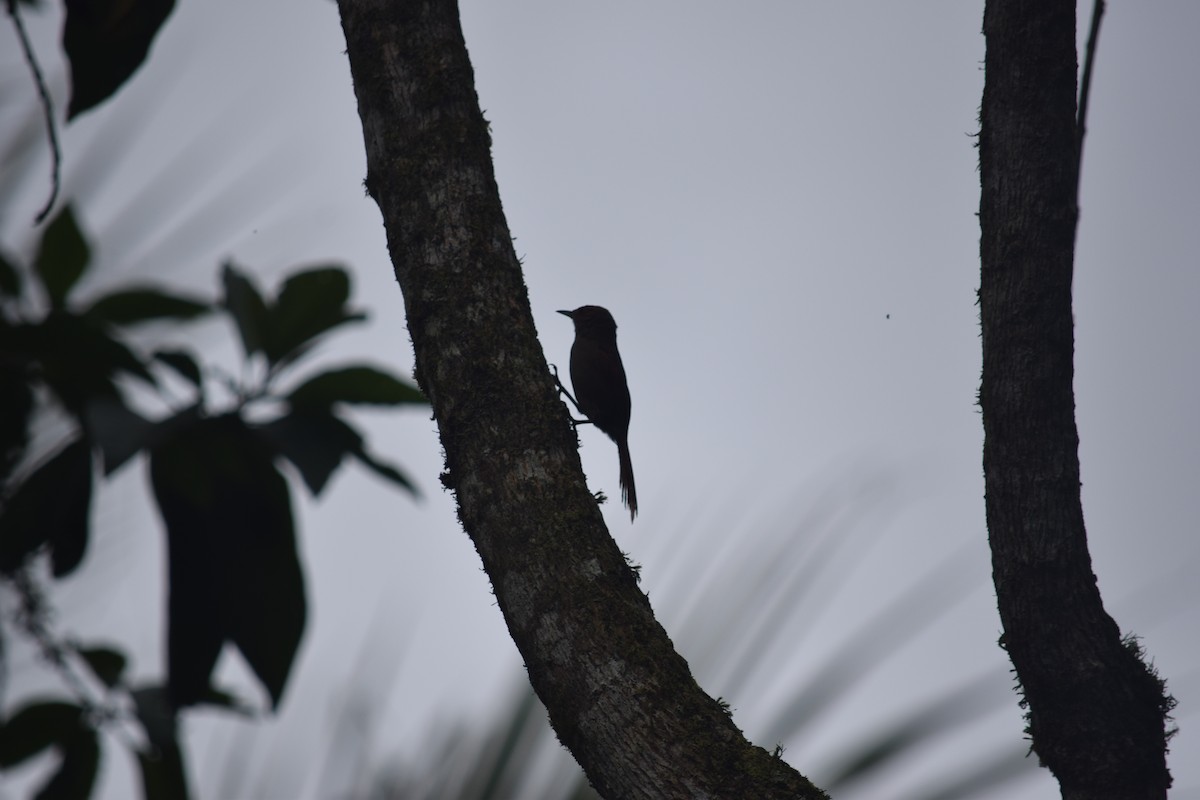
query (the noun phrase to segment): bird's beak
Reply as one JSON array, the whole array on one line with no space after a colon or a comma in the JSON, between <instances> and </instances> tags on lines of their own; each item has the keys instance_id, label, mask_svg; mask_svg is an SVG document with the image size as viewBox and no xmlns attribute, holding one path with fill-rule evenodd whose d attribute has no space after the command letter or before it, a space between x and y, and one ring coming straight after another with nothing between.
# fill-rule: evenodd
<instances>
[{"instance_id":1,"label":"bird's beak","mask_svg":"<svg viewBox=\"0 0 1200 800\"><path fill-rule=\"evenodd\" d=\"M559 310L556 312L566 316L573 319L573 311L565 310Z\"/></svg>"}]
</instances>

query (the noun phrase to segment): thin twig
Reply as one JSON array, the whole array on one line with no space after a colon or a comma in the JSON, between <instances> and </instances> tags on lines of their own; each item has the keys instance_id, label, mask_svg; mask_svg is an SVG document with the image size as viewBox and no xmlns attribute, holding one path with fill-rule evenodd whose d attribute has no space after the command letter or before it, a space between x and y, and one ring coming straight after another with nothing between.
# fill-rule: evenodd
<instances>
[{"instance_id":1,"label":"thin twig","mask_svg":"<svg viewBox=\"0 0 1200 800\"><path fill-rule=\"evenodd\" d=\"M13 622L19 631L32 640L41 656L59 676L79 705L91 726L98 731L102 726L123 741L131 752L136 752L140 747L119 724L133 722L135 718L127 709L132 707L132 702L119 703L114 698L114 693L129 695L129 689L123 685L105 688L106 696L97 698L78 671L81 657L77 644L55 638L53 631L53 611L45 596L43 588L32 574L30 566L27 562L5 577L18 597L19 607L11 614Z\"/></svg>"},{"instance_id":2,"label":"thin twig","mask_svg":"<svg viewBox=\"0 0 1200 800\"><path fill-rule=\"evenodd\" d=\"M1104 0L1095 0L1085 53L1084 65L1081 78L1076 130L1076 195L1075 199L1076 213L1078 214L1082 161L1082 157L1092 73L1101 21L1106 5Z\"/></svg>"},{"instance_id":3,"label":"thin twig","mask_svg":"<svg viewBox=\"0 0 1200 800\"><path fill-rule=\"evenodd\" d=\"M52 153L52 192L44 206L35 218L35 224L39 224L45 220L56 202L60 189L61 155L54 118L52 101L50 95L27 33L18 10L17 0L7 0L8 13L12 18L20 40L25 58L31 70L41 101L46 122L48 136Z\"/></svg>"},{"instance_id":4,"label":"thin twig","mask_svg":"<svg viewBox=\"0 0 1200 800\"><path fill-rule=\"evenodd\" d=\"M30 573L29 565L22 565L9 576L12 586L19 598L20 606L14 615L17 627L36 644L41 657L50 664L78 699L83 707L91 713L97 706L82 679L73 671L68 656L68 648L54 638L51 632L51 610L40 586Z\"/></svg>"}]
</instances>

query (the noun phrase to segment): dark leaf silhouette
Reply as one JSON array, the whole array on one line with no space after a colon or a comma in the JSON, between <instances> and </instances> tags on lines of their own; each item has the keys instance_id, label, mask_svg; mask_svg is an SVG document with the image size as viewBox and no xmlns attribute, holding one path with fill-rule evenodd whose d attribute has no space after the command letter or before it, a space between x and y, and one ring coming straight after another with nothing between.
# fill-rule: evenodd
<instances>
[{"instance_id":1,"label":"dark leaf silhouette","mask_svg":"<svg viewBox=\"0 0 1200 800\"><path fill-rule=\"evenodd\" d=\"M351 291L348 273L342 267L330 266L315 268L293 274L284 283L274 304L269 311L269 330L266 338L268 359L273 363L294 360L314 339L342 324L365 319L365 315L345 308Z\"/></svg>"},{"instance_id":2,"label":"dark leaf silhouette","mask_svg":"<svg viewBox=\"0 0 1200 800\"><path fill-rule=\"evenodd\" d=\"M169 293L153 287L137 287L114 292L98 299L85 312L90 318L114 325L128 325L158 319L172 319L183 320L192 319L211 311L211 306L203 301Z\"/></svg>"},{"instance_id":3,"label":"dark leaf silhouette","mask_svg":"<svg viewBox=\"0 0 1200 800\"><path fill-rule=\"evenodd\" d=\"M24 452L28 439L30 417L34 407L34 394L28 382L26 372L18 366L1 366L0 371L0 484L6 483L11 470L15 467ZM6 327L0 321L0 339L3 339ZM0 351L4 350L3 344L0 344Z\"/></svg>"},{"instance_id":4,"label":"dark leaf silhouette","mask_svg":"<svg viewBox=\"0 0 1200 800\"><path fill-rule=\"evenodd\" d=\"M0 251L0 295L10 297L16 297L20 296L22 283L19 270L4 253Z\"/></svg>"},{"instance_id":5,"label":"dark leaf silhouette","mask_svg":"<svg viewBox=\"0 0 1200 800\"><path fill-rule=\"evenodd\" d=\"M361 463L380 477L401 487L406 489L416 497L420 494L416 486L403 472L393 465L383 462L367 451L361 444L352 454Z\"/></svg>"},{"instance_id":6,"label":"dark leaf silhouette","mask_svg":"<svg viewBox=\"0 0 1200 800\"><path fill-rule=\"evenodd\" d=\"M127 659L123 652L110 647L78 648L77 653L100 681L110 688L117 686L120 682L127 664Z\"/></svg>"},{"instance_id":7,"label":"dark leaf silhouette","mask_svg":"<svg viewBox=\"0 0 1200 800\"><path fill-rule=\"evenodd\" d=\"M268 310L261 294L250 278L228 262L222 269L222 280L225 294L224 305L233 318L243 345L244 354L248 357L264 350L266 333L268 322Z\"/></svg>"},{"instance_id":8,"label":"dark leaf silhouette","mask_svg":"<svg viewBox=\"0 0 1200 800\"><path fill-rule=\"evenodd\" d=\"M295 466L313 495L320 495L331 476L346 456L361 446L361 435L345 422L326 410L294 411L257 428L258 432L274 451L285 458Z\"/></svg>"},{"instance_id":9,"label":"dark leaf silhouette","mask_svg":"<svg viewBox=\"0 0 1200 800\"><path fill-rule=\"evenodd\" d=\"M168 669L171 697L177 707L201 702L209 688L210 674L224 642L235 643L277 706L282 695L305 624L306 610L303 581L295 546L293 521L287 484L273 463L273 453L237 415L227 415L176 428L173 436L156 447L151 456L151 481L167 529L169 582L168 635Z\"/></svg>"},{"instance_id":10,"label":"dark leaf silhouette","mask_svg":"<svg viewBox=\"0 0 1200 800\"><path fill-rule=\"evenodd\" d=\"M317 496L325 487L332 474L348 455L354 457L365 466L386 479L416 494L416 487L398 468L377 460L366 452L362 435L348 423L333 413L329 408L318 406L296 409L281 417L258 428L260 434L278 454L289 460L297 469L312 493Z\"/></svg>"},{"instance_id":11,"label":"dark leaf silhouette","mask_svg":"<svg viewBox=\"0 0 1200 800\"><path fill-rule=\"evenodd\" d=\"M61 742L62 760L57 770L35 796L36 800L86 800L90 797L99 766L99 744L96 732L91 728L79 726L71 735Z\"/></svg>"},{"instance_id":12,"label":"dark leaf silhouette","mask_svg":"<svg viewBox=\"0 0 1200 800\"><path fill-rule=\"evenodd\" d=\"M99 747L95 731L86 725L82 709L77 705L60 701L36 702L25 706L0 727L0 768L10 768L51 747L58 748L62 757L57 769L34 796L40 800L85 800L90 794L95 780L99 759Z\"/></svg>"},{"instance_id":13,"label":"dark leaf silhouette","mask_svg":"<svg viewBox=\"0 0 1200 800\"><path fill-rule=\"evenodd\" d=\"M116 394L114 379L122 373L136 377L150 385L154 385L154 378L141 360L125 345L88 319L63 311L54 311L39 323L18 325L11 329L7 338L15 360L23 361L30 375L45 383L71 413L83 418L86 404L95 397Z\"/></svg>"},{"instance_id":14,"label":"dark leaf silhouette","mask_svg":"<svg viewBox=\"0 0 1200 800\"><path fill-rule=\"evenodd\" d=\"M285 280L275 301L265 299L249 277L230 264L223 269L224 307L233 319L247 357L263 354L270 370L244 370L245 383L229 382L239 408L214 418L205 414L204 375L196 356L184 349L157 350L149 363L123 341L124 328L151 320L184 321L212 310L212 304L155 287L133 286L111 291L84 308L70 299L89 263L89 249L69 209L47 228L33 273L51 306L42 318L29 317L13 302L0 317L0 426L3 478L21 462L39 399L54 397L82 432L0 497L0 571L12 573L38 551L48 553L56 577L75 571L86 553L94 455L100 455L106 476L144 451L149 455L151 483L168 539L167 685L128 689L126 656L119 648L63 643L102 685L131 698L149 743L134 745L146 798L187 798L185 759L176 733L180 708L203 704L254 717L260 709L211 683L211 674L226 642L236 646L276 707L281 702L305 627L307 611L288 486L275 461L281 456L293 461L314 493L321 491L348 454L390 480L411 489L410 481L395 467L367 455L362 435L332 412L334 403L392 405L425 401L414 387L381 369L360 365L317 375L297 393L284 418L251 428L241 415L266 399L279 406L273 386L280 368L311 349L326 331L364 316L347 308L350 280L340 267L312 268ZM0 728L0 770L52 748L62 757L36 797L88 797L94 784L100 755L95 726L109 721L70 704L54 703L33 706ZM127 403L124 379L132 375L157 391L155 361L197 388L195 405L160 421L149 420ZM22 291L22 273L0 258L0 298L15 297Z\"/></svg>"},{"instance_id":15,"label":"dark leaf silhouette","mask_svg":"<svg viewBox=\"0 0 1200 800\"><path fill-rule=\"evenodd\" d=\"M190 353L180 350L159 350L154 353L153 357L170 368L197 387L202 385L202 373L195 359Z\"/></svg>"},{"instance_id":16,"label":"dark leaf silhouette","mask_svg":"<svg viewBox=\"0 0 1200 800\"><path fill-rule=\"evenodd\" d=\"M70 63L72 92L68 114L69 119L101 103L115 93L142 64L156 35L174 7L174 0L88 0L88 2L66 2L67 14L63 34L63 45Z\"/></svg>"},{"instance_id":17,"label":"dark leaf silhouette","mask_svg":"<svg viewBox=\"0 0 1200 800\"><path fill-rule=\"evenodd\" d=\"M69 737L79 728L82 717L82 709L74 704L58 701L32 703L23 707L0 727L0 768L6 769L18 764Z\"/></svg>"},{"instance_id":18,"label":"dark leaf silhouette","mask_svg":"<svg viewBox=\"0 0 1200 800\"><path fill-rule=\"evenodd\" d=\"M62 308L70 291L85 271L90 259L90 249L79 228L72 209L68 206L51 222L44 232L35 264L35 272L53 307Z\"/></svg>"},{"instance_id":19,"label":"dark leaf silhouette","mask_svg":"<svg viewBox=\"0 0 1200 800\"><path fill-rule=\"evenodd\" d=\"M424 404L428 401L416 387L380 369L365 365L356 365L324 372L311 378L292 391L286 399L294 407L329 407L336 403L383 405Z\"/></svg>"},{"instance_id":20,"label":"dark leaf silhouette","mask_svg":"<svg viewBox=\"0 0 1200 800\"><path fill-rule=\"evenodd\" d=\"M0 539L0 572L10 572L20 566L29 555L43 545L50 545L53 571L56 578L68 574L78 566L85 552L88 535L88 517L92 488L91 453L85 440L77 439L46 462L23 482L7 500L0 515L0 527L5 533Z\"/></svg>"},{"instance_id":21,"label":"dark leaf silhouette","mask_svg":"<svg viewBox=\"0 0 1200 800\"><path fill-rule=\"evenodd\" d=\"M135 455L150 445L157 429L156 425L128 407L120 397L114 394L99 397L89 402L85 410L86 427L91 439L100 448L105 476L111 474Z\"/></svg>"}]
</instances>

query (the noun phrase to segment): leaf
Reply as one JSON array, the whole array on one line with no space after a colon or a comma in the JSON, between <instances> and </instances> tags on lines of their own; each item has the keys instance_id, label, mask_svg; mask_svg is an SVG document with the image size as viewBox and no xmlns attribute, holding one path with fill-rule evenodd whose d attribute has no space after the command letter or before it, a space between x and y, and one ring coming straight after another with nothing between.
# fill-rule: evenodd
<instances>
[{"instance_id":1,"label":"leaf","mask_svg":"<svg viewBox=\"0 0 1200 800\"><path fill-rule=\"evenodd\" d=\"M35 272L47 294L53 308L62 308L70 291L84 272L90 260L90 249L79 228L72 209L68 205L45 229L35 263Z\"/></svg>"},{"instance_id":2,"label":"leaf","mask_svg":"<svg viewBox=\"0 0 1200 800\"><path fill-rule=\"evenodd\" d=\"M6 769L18 764L71 736L78 730L82 719L82 709L77 705L59 701L47 701L26 705L0 727L0 768Z\"/></svg>"},{"instance_id":3,"label":"leaf","mask_svg":"<svg viewBox=\"0 0 1200 800\"><path fill-rule=\"evenodd\" d=\"M68 120L101 103L117 91L142 64L156 35L174 7L174 0L88 0L88 2L68 2L63 35L63 47L70 62L72 91L68 115Z\"/></svg>"},{"instance_id":4,"label":"leaf","mask_svg":"<svg viewBox=\"0 0 1200 800\"><path fill-rule=\"evenodd\" d=\"M361 446L352 453L361 463L381 477L407 490L416 497L420 497L420 492L407 476L395 466L380 461L366 451Z\"/></svg>"},{"instance_id":5,"label":"leaf","mask_svg":"<svg viewBox=\"0 0 1200 800\"><path fill-rule=\"evenodd\" d=\"M269 314L269 326L265 340L267 346L266 353L271 363L293 360L299 355L298 351L312 340L335 327L344 323L366 319L364 314L349 311L345 306L350 294L350 279L345 269L335 266L315 268L293 274L285 281Z\"/></svg>"},{"instance_id":6,"label":"leaf","mask_svg":"<svg viewBox=\"0 0 1200 800\"><path fill-rule=\"evenodd\" d=\"M279 291L276 306L280 308L300 310L322 307L332 310L342 309L350 297L351 291L349 274L344 267L336 265L327 265L308 268L291 273L285 280Z\"/></svg>"},{"instance_id":7,"label":"leaf","mask_svg":"<svg viewBox=\"0 0 1200 800\"><path fill-rule=\"evenodd\" d=\"M59 744L63 752L62 760L57 770L35 796L35 800L87 800L91 795L99 765L99 744L96 732L90 728L78 727L72 735Z\"/></svg>"},{"instance_id":8,"label":"leaf","mask_svg":"<svg viewBox=\"0 0 1200 800\"><path fill-rule=\"evenodd\" d=\"M227 263L223 266L222 277L225 292L224 305L233 318L237 328L247 357L264 350L265 338L268 322L268 311L262 296L251 280L231 264Z\"/></svg>"},{"instance_id":9,"label":"leaf","mask_svg":"<svg viewBox=\"0 0 1200 800\"><path fill-rule=\"evenodd\" d=\"M6 485L11 471L22 458L28 441L30 417L34 407L34 396L25 370L18 367L2 366L0 370L0 485Z\"/></svg>"},{"instance_id":10,"label":"leaf","mask_svg":"<svg viewBox=\"0 0 1200 800\"><path fill-rule=\"evenodd\" d=\"M127 664L127 657L120 651L107 647L94 647L92 648L80 648L76 650L80 657L89 667L98 680L110 688L117 686L120 682Z\"/></svg>"},{"instance_id":11,"label":"leaf","mask_svg":"<svg viewBox=\"0 0 1200 800\"><path fill-rule=\"evenodd\" d=\"M90 455L88 451L86 465L81 458L76 471L69 479L75 482L62 486L63 495L60 501L66 507L59 517L63 520L61 526L52 528L48 539L52 574L56 578L62 578L72 573L81 564L86 552L89 536L89 509L93 482Z\"/></svg>"},{"instance_id":12,"label":"leaf","mask_svg":"<svg viewBox=\"0 0 1200 800\"><path fill-rule=\"evenodd\" d=\"M202 373L195 359L190 353L180 350L160 350L153 353L153 358L168 366L199 389L202 385Z\"/></svg>"},{"instance_id":13,"label":"leaf","mask_svg":"<svg viewBox=\"0 0 1200 800\"><path fill-rule=\"evenodd\" d=\"M88 516L92 487L91 452L84 439L77 439L36 470L18 487L0 512L0 527L5 533L0 539L0 572L7 573L19 567L30 554L46 543L51 547L53 572L56 577L62 577L75 569L83 558L88 536Z\"/></svg>"},{"instance_id":14,"label":"leaf","mask_svg":"<svg viewBox=\"0 0 1200 800\"><path fill-rule=\"evenodd\" d=\"M91 439L100 448L105 476L110 475L140 451L149 447L152 443L157 426L128 407L118 394L97 397L88 403L85 410L86 429Z\"/></svg>"},{"instance_id":15,"label":"leaf","mask_svg":"<svg viewBox=\"0 0 1200 800\"><path fill-rule=\"evenodd\" d=\"M294 407L328 407L336 403L387 405L416 404L428 404L426 398L416 387L382 370L366 365L355 365L322 373L311 378L290 393L286 399Z\"/></svg>"},{"instance_id":16,"label":"leaf","mask_svg":"<svg viewBox=\"0 0 1200 800\"><path fill-rule=\"evenodd\" d=\"M151 456L151 483L167 529L169 586L168 623L168 673L172 702L178 707L202 702L209 690L210 676L223 642L235 643L277 706L281 699L305 625L306 604L287 483L273 463L273 453L239 416L232 414L177 427L173 436L156 447Z\"/></svg>"},{"instance_id":17,"label":"leaf","mask_svg":"<svg viewBox=\"0 0 1200 800\"><path fill-rule=\"evenodd\" d=\"M153 386L154 378L140 358L91 320L63 311L51 312L40 324L19 326L14 331L15 346L26 360L36 365L39 377L55 394L67 409L82 420L88 401L98 396L116 395L114 380L121 373L132 375Z\"/></svg>"},{"instance_id":18,"label":"leaf","mask_svg":"<svg viewBox=\"0 0 1200 800\"><path fill-rule=\"evenodd\" d=\"M13 298L19 297L21 293L21 279L20 272L4 253L0 251L0 295Z\"/></svg>"},{"instance_id":19,"label":"leaf","mask_svg":"<svg viewBox=\"0 0 1200 800\"><path fill-rule=\"evenodd\" d=\"M142 287L113 292L95 301L85 313L90 318L113 325L129 325L156 319L188 320L209 312L212 306L204 301L171 294L152 287Z\"/></svg>"},{"instance_id":20,"label":"leaf","mask_svg":"<svg viewBox=\"0 0 1200 800\"><path fill-rule=\"evenodd\" d=\"M150 460L151 483L166 530L168 549L168 571L167 658L169 707L180 708L195 703L208 687L210 676L227 636L227 625L220 611L223 577L221 554L214 552L219 534L209 530L210 526L220 527L223 522L215 517L222 511L205 464L189 464L194 453L203 447L189 430L175 441L168 441L152 452Z\"/></svg>"},{"instance_id":21,"label":"leaf","mask_svg":"<svg viewBox=\"0 0 1200 800\"><path fill-rule=\"evenodd\" d=\"M322 492L332 474L343 462L347 456L352 456L380 476L419 496L416 486L396 467L378 460L366 451L362 435L349 424L326 408L315 406L293 410L281 417L258 427L257 431L277 454L287 459L297 468L312 494L316 496Z\"/></svg>"},{"instance_id":22,"label":"leaf","mask_svg":"<svg viewBox=\"0 0 1200 800\"><path fill-rule=\"evenodd\" d=\"M229 613L233 616L232 639L270 695L273 707L278 709L303 632L307 613L302 572L290 523L285 531L282 527L264 529L265 535L245 549L244 556L232 565L237 573L234 590L229 597ZM286 482L276 471L282 493L286 493Z\"/></svg>"},{"instance_id":23,"label":"leaf","mask_svg":"<svg viewBox=\"0 0 1200 800\"><path fill-rule=\"evenodd\" d=\"M326 410L312 409L305 411L294 411L255 429L276 453L288 459L298 470L312 494L316 496L322 492L331 476L347 455L361 448L361 435L346 423Z\"/></svg>"}]
</instances>

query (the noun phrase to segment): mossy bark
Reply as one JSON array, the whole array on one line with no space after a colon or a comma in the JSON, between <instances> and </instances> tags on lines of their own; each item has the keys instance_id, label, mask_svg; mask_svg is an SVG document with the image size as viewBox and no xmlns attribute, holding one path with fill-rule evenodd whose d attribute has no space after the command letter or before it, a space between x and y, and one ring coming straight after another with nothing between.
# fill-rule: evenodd
<instances>
[{"instance_id":1,"label":"mossy bark","mask_svg":"<svg viewBox=\"0 0 1200 800\"><path fill-rule=\"evenodd\" d=\"M1077 429L1074 415L1072 286L1078 170L1076 103L1075 0L988 0L985 12L986 60L980 136L981 314L983 365L980 399L985 433L984 456L987 519L1003 640L1024 692L1033 750L1057 778L1064 798L1165 798L1170 779L1166 766L1166 714L1171 705L1162 684L1104 609L1090 560L1081 503Z\"/></svg>"},{"instance_id":2,"label":"mossy bark","mask_svg":"<svg viewBox=\"0 0 1200 800\"><path fill-rule=\"evenodd\" d=\"M339 5L364 134L368 166L367 189L381 209L396 276L403 293L420 386L430 399L446 455L445 484L455 492L461 522L477 548L510 631L555 730L605 798L815 798L825 796L785 763L747 742L718 703L702 692L656 619L585 484L567 411L558 398L536 335L520 266L514 252L493 174L487 124L480 111L456 5L451 1L340 0Z\"/></svg>"}]
</instances>

